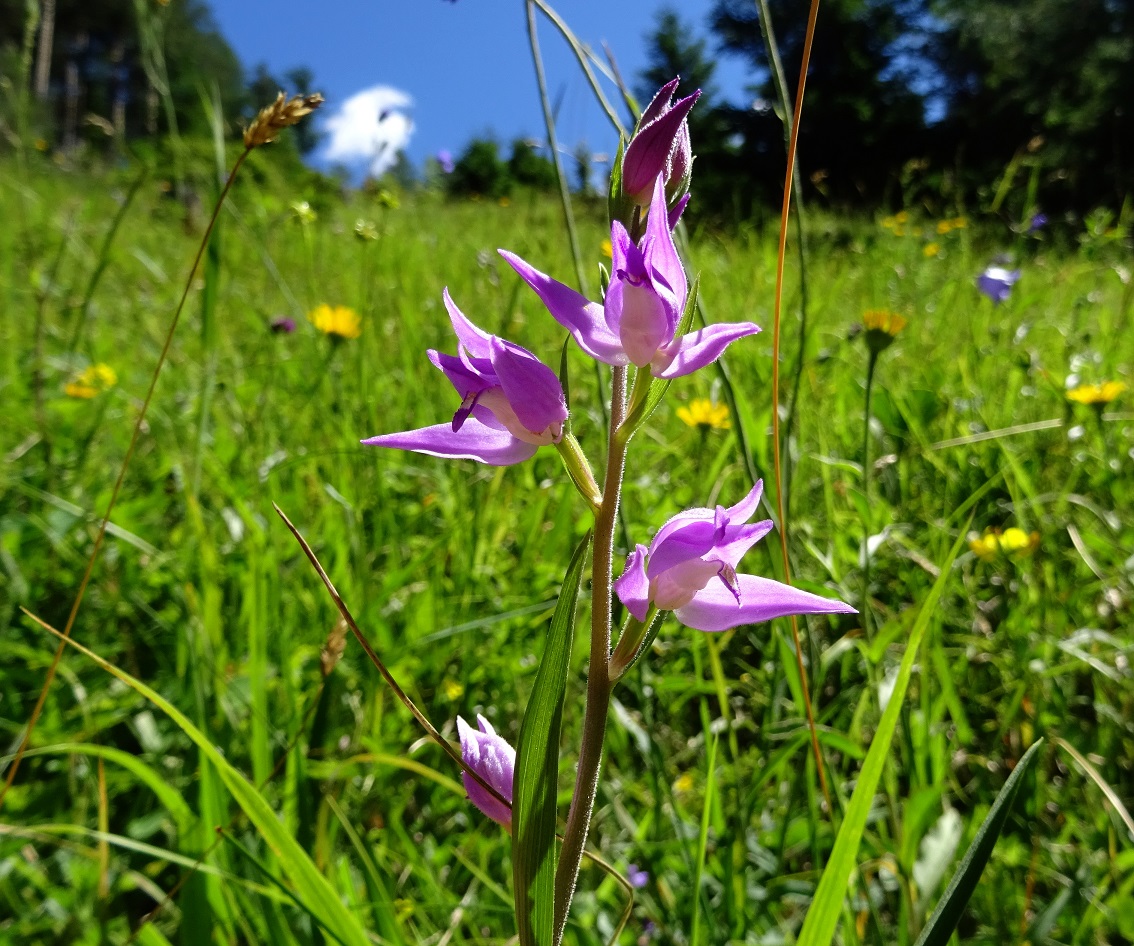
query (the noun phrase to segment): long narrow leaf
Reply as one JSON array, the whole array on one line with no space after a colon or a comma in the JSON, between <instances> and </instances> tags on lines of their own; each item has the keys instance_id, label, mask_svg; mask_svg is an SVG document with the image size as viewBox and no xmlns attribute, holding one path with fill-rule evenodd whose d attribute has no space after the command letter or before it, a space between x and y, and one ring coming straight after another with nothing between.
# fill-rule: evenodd
<instances>
[{"instance_id":1,"label":"long narrow leaf","mask_svg":"<svg viewBox=\"0 0 1134 946\"><path fill-rule=\"evenodd\" d=\"M859 775L829 860L821 878L797 942L798 946L829 946L834 935L866 822L891 744L920 644L949 578L952 565L965 539L966 530L962 530L942 566L914 624L890 699L882 716Z\"/></svg>"},{"instance_id":2,"label":"long narrow leaf","mask_svg":"<svg viewBox=\"0 0 1134 946\"><path fill-rule=\"evenodd\" d=\"M67 639L67 643L136 691L163 712L195 743L215 769L228 790L275 854L294 887L303 893L307 906L316 920L338 939L349 946L370 946L370 941L362 925L344 906L335 890L287 830L263 797L225 758L204 733L174 706L145 684L72 639ZM26 611L32 619L57 636L63 635Z\"/></svg>"},{"instance_id":3,"label":"long narrow leaf","mask_svg":"<svg viewBox=\"0 0 1134 946\"><path fill-rule=\"evenodd\" d=\"M1011 810L1024 776L1038 757L1038 750L1044 740L1040 739L1029 748L1007 779L933 914L928 921L915 946L946 946L981 876Z\"/></svg>"},{"instance_id":4,"label":"long narrow leaf","mask_svg":"<svg viewBox=\"0 0 1134 946\"><path fill-rule=\"evenodd\" d=\"M562 711L573 640L578 592L590 537L589 532L577 546L567 571L521 729L518 743L513 793L513 873L516 915L521 946L551 946L554 934L554 899L556 804Z\"/></svg>"}]
</instances>

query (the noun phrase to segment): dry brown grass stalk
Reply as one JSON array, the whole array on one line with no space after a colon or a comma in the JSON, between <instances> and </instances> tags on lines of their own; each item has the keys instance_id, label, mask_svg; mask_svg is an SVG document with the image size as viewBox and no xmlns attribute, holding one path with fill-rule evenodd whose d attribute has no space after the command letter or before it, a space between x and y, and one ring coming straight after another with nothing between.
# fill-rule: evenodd
<instances>
[{"instance_id":1,"label":"dry brown grass stalk","mask_svg":"<svg viewBox=\"0 0 1134 946\"><path fill-rule=\"evenodd\" d=\"M263 108L244 132L243 141L246 148L251 149L274 141L281 129L297 124L301 119L310 114L324 102L323 95L316 93L287 99L281 91L273 103Z\"/></svg>"}]
</instances>

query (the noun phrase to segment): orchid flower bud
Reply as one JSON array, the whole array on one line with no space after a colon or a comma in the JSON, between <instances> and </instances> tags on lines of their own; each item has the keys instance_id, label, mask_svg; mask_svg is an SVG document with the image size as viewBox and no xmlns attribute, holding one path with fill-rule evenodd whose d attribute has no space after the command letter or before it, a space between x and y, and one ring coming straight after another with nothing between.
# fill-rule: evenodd
<instances>
[{"instance_id":1,"label":"orchid flower bud","mask_svg":"<svg viewBox=\"0 0 1134 946\"><path fill-rule=\"evenodd\" d=\"M502 737L498 736L491 724L483 716L477 715L479 730L474 730L460 717L456 718L463 761L506 800L512 801L514 771L516 755L515 750ZM488 817L510 830L512 821L512 809L503 804L467 773L463 771L462 780L469 798L477 808Z\"/></svg>"},{"instance_id":2,"label":"orchid flower bud","mask_svg":"<svg viewBox=\"0 0 1134 946\"><path fill-rule=\"evenodd\" d=\"M676 77L660 89L642 115L624 154L622 166L622 191L643 209L650 207L654 183L659 174L663 175L667 197L671 200L679 198L688 188L692 157L687 121L687 116L700 95L700 90L673 103L672 98L680 80Z\"/></svg>"}]
</instances>

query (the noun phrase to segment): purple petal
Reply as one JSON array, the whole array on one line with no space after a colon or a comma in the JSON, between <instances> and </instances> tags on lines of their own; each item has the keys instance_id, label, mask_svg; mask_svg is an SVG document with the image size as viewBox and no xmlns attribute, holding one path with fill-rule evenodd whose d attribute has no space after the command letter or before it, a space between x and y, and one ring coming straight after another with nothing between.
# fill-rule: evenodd
<instances>
[{"instance_id":1,"label":"purple petal","mask_svg":"<svg viewBox=\"0 0 1134 946\"><path fill-rule=\"evenodd\" d=\"M491 336L473 324L454 303L446 286L443 292L443 300L448 311L453 329L460 343L475 357L484 359L489 358L489 345Z\"/></svg>"},{"instance_id":2,"label":"purple petal","mask_svg":"<svg viewBox=\"0 0 1134 946\"><path fill-rule=\"evenodd\" d=\"M690 200L691 196L688 192L680 199L668 213L668 224L671 230L675 229L683 214Z\"/></svg>"},{"instance_id":3,"label":"purple petal","mask_svg":"<svg viewBox=\"0 0 1134 946\"><path fill-rule=\"evenodd\" d=\"M608 313L617 311L619 338L630 361L638 367L649 365L657 355L659 349L672 339L674 330L673 307L647 283L636 285L617 278L611 284L606 301Z\"/></svg>"},{"instance_id":4,"label":"purple petal","mask_svg":"<svg viewBox=\"0 0 1134 946\"><path fill-rule=\"evenodd\" d=\"M716 541L716 531L712 519L690 517L678 523L672 519L661 528L651 544L647 576L652 579L672 568L691 560L699 560L714 549Z\"/></svg>"},{"instance_id":5,"label":"purple petal","mask_svg":"<svg viewBox=\"0 0 1134 946\"><path fill-rule=\"evenodd\" d=\"M460 716L456 721L461 744L462 759L505 799L512 801L515 759L515 751L502 737L498 736L486 719L478 715L479 731L472 729ZM502 803L466 773L462 771L462 780L470 800L488 817L507 827L511 826L512 818L511 808Z\"/></svg>"},{"instance_id":6,"label":"purple petal","mask_svg":"<svg viewBox=\"0 0 1134 946\"><path fill-rule=\"evenodd\" d=\"M643 126L657 119L671 108L670 101L680 82L680 77L678 76L668 82L660 88L640 117L639 122Z\"/></svg>"},{"instance_id":7,"label":"purple petal","mask_svg":"<svg viewBox=\"0 0 1134 946\"><path fill-rule=\"evenodd\" d=\"M619 598L632 615L640 621L644 621L649 611L649 585L644 565L647 548L639 543L627 559L623 575L613 583L613 588Z\"/></svg>"},{"instance_id":8,"label":"purple petal","mask_svg":"<svg viewBox=\"0 0 1134 946\"><path fill-rule=\"evenodd\" d=\"M451 422L414 430L378 436L360 441L365 445L369 445L408 450L436 457L459 459L470 459L493 466L506 466L521 462L533 456L537 449L536 445L519 440L506 431L487 426L474 416L465 420L459 431L453 431Z\"/></svg>"},{"instance_id":9,"label":"purple petal","mask_svg":"<svg viewBox=\"0 0 1134 946\"><path fill-rule=\"evenodd\" d=\"M428 350L427 355L434 366L441 370L463 399L470 394L475 394L494 386L473 370L461 358L432 350Z\"/></svg>"},{"instance_id":10,"label":"purple petal","mask_svg":"<svg viewBox=\"0 0 1134 946\"><path fill-rule=\"evenodd\" d=\"M674 340L668 348L676 351L671 355L667 352L659 353L659 357L669 357L668 363L653 372L656 377L670 379L687 375L716 360L733 341L761 332L759 326L749 322L712 325Z\"/></svg>"},{"instance_id":11,"label":"purple petal","mask_svg":"<svg viewBox=\"0 0 1134 946\"><path fill-rule=\"evenodd\" d=\"M553 371L530 352L514 344L493 337L491 342L493 367L499 379L504 394L521 424L534 433L539 433L554 425L564 423L568 414L565 398L559 379Z\"/></svg>"},{"instance_id":12,"label":"purple petal","mask_svg":"<svg viewBox=\"0 0 1134 946\"><path fill-rule=\"evenodd\" d=\"M755 514L762 496L763 486L762 480L758 480L750 492L739 502L726 510L727 516L731 522L746 522Z\"/></svg>"},{"instance_id":13,"label":"purple petal","mask_svg":"<svg viewBox=\"0 0 1134 946\"><path fill-rule=\"evenodd\" d=\"M667 215L664 178L659 176L655 183L643 245L644 254L647 266L670 287L674 295L678 318L687 296L687 280L673 241Z\"/></svg>"},{"instance_id":14,"label":"purple petal","mask_svg":"<svg viewBox=\"0 0 1134 946\"><path fill-rule=\"evenodd\" d=\"M739 573L736 577L740 595L739 606L731 590L721 581L710 581L707 586L696 594L691 602L673 613L688 627L709 632L723 631L744 624L758 623L794 614L857 613L855 609L838 600L824 598L766 578Z\"/></svg>"},{"instance_id":15,"label":"purple petal","mask_svg":"<svg viewBox=\"0 0 1134 946\"><path fill-rule=\"evenodd\" d=\"M757 523L737 526L730 526L726 531L726 539L715 544L715 554L734 569L746 552L772 530L774 524L772 520L765 520Z\"/></svg>"},{"instance_id":16,"label":"purple petal","mask_svg":"<svg viewBox=\"0 0 1134 946\"><path fill-rule=\"evenodd\" d=\"M679 130L700 94L700 90L676 102L655 119L647 124L642 124L628 146L623 159L622 185L624 193L640 201L659 173L667 173L672 152L677 140Z\"/></svg>"},{"instance_id":17,"label":"purple petal","mask_svg":"<svg viewBox=\"0 0 1134 946\"><path fill-rule=\"evenodd\" d=\"M508 251L499 250L500 254L539 296L553 317L570 332L582 349L592 357L607 364L625 366L629 361L617 337L606 325L602 306L589 301L579 293L539 271Z\"/></svg>"}]
</instances>

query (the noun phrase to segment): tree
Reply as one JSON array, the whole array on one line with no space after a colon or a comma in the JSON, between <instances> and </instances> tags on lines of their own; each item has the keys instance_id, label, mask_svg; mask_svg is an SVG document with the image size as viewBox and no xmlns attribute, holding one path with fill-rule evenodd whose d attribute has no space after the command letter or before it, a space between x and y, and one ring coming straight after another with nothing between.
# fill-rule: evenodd
<instances>
[{"instance_id":1,"label":"tree","mask_svg":"<svg viewBox=\"0 0 1134 946\"><path fill-rule=\"evenodd\" d=\"M823 174L826 191L835 197L849 200L880 194L890 174L912 156L923 142L924 102L918 90L925 82L923 59L908 50L910 38L920 36L923 0L825 0L821 8L811 57L805 107L800 129L799 162L804 177ZM761 36L758 9L750 0L717 0L710 20L723 50L745 56L757 71L757 93L766 102L777 101ZM809 5L795 0L770 0L769 6L784 65L792 90L800 69Z\"/></svg>"}]
</instances>

